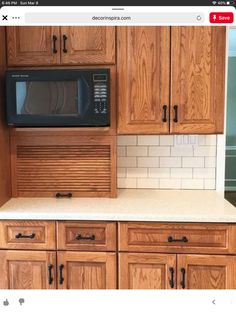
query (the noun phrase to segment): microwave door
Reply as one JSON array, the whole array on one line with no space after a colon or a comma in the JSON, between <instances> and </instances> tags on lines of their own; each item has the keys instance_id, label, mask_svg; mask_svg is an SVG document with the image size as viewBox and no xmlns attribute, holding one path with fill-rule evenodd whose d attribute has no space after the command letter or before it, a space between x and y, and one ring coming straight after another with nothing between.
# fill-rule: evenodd
<instances>
[{"instance_id":1,"label":"microwave door","mask_svg":"<svg viewBox=\"0 0 236 314\"><path fill-rule=\"evenodd\" d=\"M77 104L78 118L80 117L84 122L86 117L91 115L92 107L92 101L90 93L90 87L87 80L82 76L78 79L77 84Z\"/></svg>"}]
</instances>

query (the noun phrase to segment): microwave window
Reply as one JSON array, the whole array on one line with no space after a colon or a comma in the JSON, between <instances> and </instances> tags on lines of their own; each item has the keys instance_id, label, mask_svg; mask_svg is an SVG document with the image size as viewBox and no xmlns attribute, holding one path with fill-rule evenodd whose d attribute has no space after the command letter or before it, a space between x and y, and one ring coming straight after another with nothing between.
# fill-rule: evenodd
<instances>
[{"instance_id":1,"label":"microwave window","mask_svg":"<svg viewBox=\"0 0 236 314\"><path fill-rule=\"evenodd\" d=\"M87 82L81 78L77 81L26 81L16 82L16 111L17 115L84 115L88 109L89 105L89 96Z\"/></svg>"}]
</instances>

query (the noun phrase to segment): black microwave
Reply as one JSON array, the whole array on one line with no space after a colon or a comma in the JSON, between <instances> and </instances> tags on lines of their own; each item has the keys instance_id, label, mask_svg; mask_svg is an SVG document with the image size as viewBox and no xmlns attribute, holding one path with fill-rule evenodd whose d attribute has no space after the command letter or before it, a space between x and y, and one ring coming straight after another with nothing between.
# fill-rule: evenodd
<instances>
[{"instance_id":1,"label":"black microwave","mask_svg":"<svg viewBox=\"0 0 236 314\"><path fill-rule=\"evenodd\" d=\"M110 74L109 69L58 69L56 70L11 70L6 72L7 121L8 125L21 126L60 126L74 126L89 127L110 126Z\"/></svg>"}]
</instances>

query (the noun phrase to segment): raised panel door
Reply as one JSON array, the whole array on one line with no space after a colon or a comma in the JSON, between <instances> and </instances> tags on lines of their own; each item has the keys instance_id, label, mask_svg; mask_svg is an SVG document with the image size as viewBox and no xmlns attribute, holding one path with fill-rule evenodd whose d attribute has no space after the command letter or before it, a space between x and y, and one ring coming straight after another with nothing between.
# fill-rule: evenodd
<instances>
[{"instance_id":1,"label":"raised panel door","mask_svg":"<svg viewBox=\"0 0 236 314\"><path fill-rule=\"evenodd\" d=\"M67 251L63 252L61 250L58 254L58 288L61 289L116 289L116 253L90 252L71 252Z\"/></svg>"},{"instance_id":2,"label":"raised panel door","mask_svg":"<svg viewBox=\"0 0 236 314\"><path fill-rule=\"evenodd\" d=\"M55 64L60 64L60 48L59 27L49 26L11 26L7 28L7 60L9 66L29 66L27 65L37 66Z\"/></svg>"},{"instance_id":3,"label":"raised panel door","mask_svg":"<svg viewBox=\"0 0 236 314\"><path fill-rule=\"evenodd\" d=\"M10 250L6 251L0 251L0 270L1 276L0 285L0 289L56 289L56 281L55 277L56 271L56 253L52 252L34 251L13 251Z\"/></svg>"},{"instance_id":4,"label":"raised panel door","mask_svg":"<svg viewBox=\"0 0 236 314\"><path fill-rule=\"evenodd\" d=\"M95 26L61 26L61 38L62 42L61 57L61 62L64 64L115 64L115 27Z\"/></svg>"},{"instance_id":5,"label":"raised panel door","mask_svg":"<svg viewBox=\"0 0 236 314\"><path fill-rule=\"evenodd\" d=\"M178 289L235 289L236 287L236 256L204 255L177 255Z\"/></svg>"},{"instance_id":6,"label":"raised panel door","mask_svg":"<svg viewBox=\"0 0 236 314\"><path fill-rule=\"evenodd\" d=\"M170 254L156 254L134 253L119 253L119 289L171 289L176 288L176 255Z\"/></svg>"},{"instance_id":7,"label":"raised panel door","mask_svg":"<svg viewBox=\"0 0 236 314\"><path fill-rule=\"evenodd\" d=\"M171 63L172 75L171 98L171 112L170 116L171 124L170 133L202 133L223 133L224 111L224 94L226 31L225 27L198 27L172 27L171 34Z\"/></svg>"},{"instance_id":8,"label":"raised panel door","mask_svg":"<svg viewBox=\"0 0 236 314\"><path fill-rule=\"evenodd\" d=\"M169 133L169 104L170 70L170 27L136 27L118 27L118 65L117 69L118 75L118 106L119 110L118 121L118 132L122 134L161 134Z\"/></svg>"}]
</instances>

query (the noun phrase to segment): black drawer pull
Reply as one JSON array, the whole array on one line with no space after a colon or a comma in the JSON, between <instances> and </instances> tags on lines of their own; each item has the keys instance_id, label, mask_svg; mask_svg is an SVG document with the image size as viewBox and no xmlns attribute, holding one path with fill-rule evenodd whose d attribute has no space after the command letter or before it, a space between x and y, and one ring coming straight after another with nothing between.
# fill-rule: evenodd
<instances>
[{"instance_id":1,"label":"black drawer pull","mask_svg":"<svg viewBox=\"0 0 236 314\"><path fill-rule=\"evenodd\" d=\"M19 233L15 235L15 238L18 239L23 238L34 239L35 237L35 233L29 234L30 235L25 235L21 233Z\"/></svg>"},{"instance_id":2,"label":"black drawer pull","mask_svg":"<svg viewBox=\"0 0 236 314\"><path fill-rule=\"evenodd\" d=\"M178 121L178 106L176 105L175 104L173 108L174 110L174 118L173 120L176 124Z\"/></svg>"},{"instance_id":3,"label":"black drawer pull","mask_svg":"<svg viewBox=\"0 0 236 314\"><path fill-rule=\"evenodd\" d=\"M56 54L57 52L56 46L57 36L53 35L52 39L53 41L53 53Z\"/></svg>"},{"instance_id":4,"label":"black drawer pull","mask_svg":"<svg viewBox=\"0 0 236 314\"><path fill-rule=\"evenodd\" d=\"M167 105L164 105L163 108L163 116L162 120L164 123L167 122Z\"/></svg>"},{"instance_id":5,"label":"black drawer pull","mask_svg":"<svg viewBox=\"0 0 236 314\"><path fill-rule=\"evenodd\" d=\"M48 266L48 283L50 286L53 282L52 272L53 266L54 265L50 264Z\"/></svg>"},{"instance_id":6,"label":"black drawer pull","mask_svg":"<svg viewBox=\"0 0 236 314\"><path fill-rule=\"evenodd\" d=\"M184 236L180 239L175 239L171 236L169 236L167 240L168 240L169 243L174 242L184 242L184 243L188 242L188 240L186 236Z\"/></svg>"},{"instance_id":7,"label":"black drawer pull","mask_svg":"<svg viewBox=\"0 0 236 314\"><path fill-rule=\"evenodd\" d=\"M67 36L65 35L63 35L63 52L66 53L67 53L66 43L67 39Z\"/></svg>"},{"instance_id":8,"label":"black drawer pull","mask_svg":"<svg viewBox=\"0 0 236 314\"><path fill-rule=\"evenodd\" d=\"M185 268L181 268L180 272L181 271L182 278L180 282L180 284L183 290L184 288L185 290L185 275L186 271Z\"/></svg>"},{"instance_id":9,"label":"black drawer pull","mask_svg":"<svg viewBox=\"0 0 236 314\"><path fill-rule=\"evenodd\" d=\"M64 266L65 265L61 264L59 266L59 284L62 285L64 281L63 272Z\"/></svg>"},{"instance_id":10,"label":"black drawer pull","mask_svg":"<svg viewBox=\"0 0 236 314\"><path fill-rule=\"evenodd\" d=\"M80 234L79 233L76 237L76 240L95 240L96 236L95 238L95 235L87 236L89 237L84 237Z\"/></svg>"},{"instance_id":11,"label":"black drawer pull","mask_svg":"<svg viewBox=\"0 0 236 314\"><path fill-rule=\"evenodd\" d=\"M72 198L73 194L72 196L72 193L63 193L65 194L61 193L56 193L55 197L56 195L56 198Z\"/></svg>"},{"instance_id":12,"label":"black drawer pull","mask_svg":"<svg viewBox=\"0 0 236 314\"><path fill-rule=\"evenodd\" d=\"M172 267L169 268L170 274L170 278L169 283L171 288L173 289L174 287L174 268Z\"/></svg>"}]
</instances>

